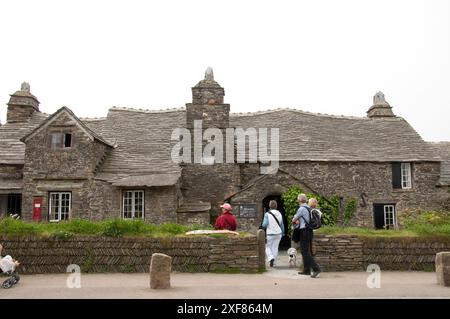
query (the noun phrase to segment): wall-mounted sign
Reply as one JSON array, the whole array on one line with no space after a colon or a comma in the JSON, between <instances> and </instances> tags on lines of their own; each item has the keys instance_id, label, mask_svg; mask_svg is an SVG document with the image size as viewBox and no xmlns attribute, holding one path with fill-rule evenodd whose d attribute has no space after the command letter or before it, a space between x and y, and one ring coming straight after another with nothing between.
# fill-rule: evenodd
<instances>
[{"instance_id":1,"label":"wall-mounted sign","mask_svg":"<svg viewBox=\"0 0 450 319\"><path fill-rule=\"evenodd\" d=\"M239 216L242 218L256 218L257 212L257 208L256 204L239 204Z\"/></svg>"}]
</instances>

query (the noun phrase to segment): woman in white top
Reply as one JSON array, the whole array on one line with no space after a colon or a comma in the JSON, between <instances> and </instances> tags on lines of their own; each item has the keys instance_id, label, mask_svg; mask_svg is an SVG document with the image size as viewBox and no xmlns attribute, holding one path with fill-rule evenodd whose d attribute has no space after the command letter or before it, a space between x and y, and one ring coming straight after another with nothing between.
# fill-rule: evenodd
<instances>
[{"instance_id":1,"label":"woman in white top","mask_svg":"<svg viewBox=\"0 0 450 319\"><path fill-rule=\"evenodd\" d=\"M266 229L267 240L266 245L266 255L269 261L270 267L274 267L275 265L278 254L278 250L279 244L284 233L284 229L283 220L281 213L277 209L277 202L272 199L269 203L269 211L265 213L263 222L262 227Z\"/></svg>"}]
</instances>

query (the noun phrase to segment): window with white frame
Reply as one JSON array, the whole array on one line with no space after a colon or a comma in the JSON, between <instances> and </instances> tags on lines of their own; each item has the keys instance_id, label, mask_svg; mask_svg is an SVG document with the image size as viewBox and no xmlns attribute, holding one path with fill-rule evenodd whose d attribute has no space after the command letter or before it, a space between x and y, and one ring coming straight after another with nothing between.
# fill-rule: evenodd
<instances>
[{"instance_id":1,"label":"window with white frame","mask_svg":"<svg viewBox=\"0 0 450 319\"><path fill-rule=\"evenodd\" d=\"M391 229L396 228L396 224L395 207L394 205L384 205L384 228L387 229Z\"/></svg>"},{"instance_id":2,"label":"window with white frame","mask_svg":"<svg viewBox=\"0 0 450 319\"><path fill-rule=\"evenodd\" d=\"M411 189L412 187L412 163L410 163L406 162L406 163L395 162L393 163L392 164L392 178L393 188L396 189Z\"/></svg>"},{"instance_id":3,"label":"window with white frame","mask_svg":"<svg viewBox=\"0 0 450 319\"><path fill-rule=\"evenodd\" d=\"M144 190L127 190L123 192L123 218L125 219L144 218Z\"/></svg>"},{"instance_id":4,"label":"window with white frame","mask_svg":"<svg viewBox=\"0 0 450 319\"><path fill-rule=\"evenodd\" d=\"M68 220L70 215L71 205L71 192L50 192L49 199L49 218L52 222L64 220Z\"/></svg>"},{"instance_id":5,"label":"window with white frame","mask_svg":"<svg viewBox=\"0 0 450 319\"><path fill-rule=\"evenodd\" d=\"M401 184L403 189L410 189L411 187L411 164L409 163L401 163Z\"/></svg>"}]
</instances>

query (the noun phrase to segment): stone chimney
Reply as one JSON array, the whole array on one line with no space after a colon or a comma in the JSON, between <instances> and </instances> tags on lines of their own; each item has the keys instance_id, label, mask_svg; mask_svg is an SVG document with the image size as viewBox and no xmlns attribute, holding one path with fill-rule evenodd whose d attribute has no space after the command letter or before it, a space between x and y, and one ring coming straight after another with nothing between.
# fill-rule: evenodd
<instances>
[{"instance_id":1,"label":"stone chimney","mask_svg":"<svg viewBox=\"0 0 450 319\"><path fill-rule=\"evenodd\" d=\"M385 117L395 117L394 113L392 111L392 107L386 102L384 94L380 91L380 92L376 93L373 99L373 104L369 109L367 112L367 116L370 118Z\"/></svg>"},{"instance_id":2,"label":"stone chimney","mask_svg":"<svg viewBox=\"0 0 450 319\"><path fill-rule=\"evenodd\" d=\"M192 88L192 92L193 98L192 104L196 104L198 105L203 104L207 104L211 105L216 104L223 104L223 101L225 93L223 88L214 80L213 69L209 66L205 72L205 78L199 82L196 86Z\"/></svg>"},{"instance_id":3,"label":"stone chimney","mask_svg":"<svg viewBox=\"0 0 450 319\"><path fill-rule=\"evenodd\" d=\"M203 120L203 128L213 127L222 128L227 128L229 124L229 118L230 104L224 104L224 97L225 93L224 90L214 79L213 69L209 66L205 73L205 78L192 88L192 103L186 104L187 115L186 120L187 128L193 128L194 120Z\"/></svg>"},{"instance_id":4,"label":"stone chimney","mask_svg":"<svg viewBox=\"0 0 450 319\"><path fill-rule=\"evenodd\" d=\"M16 122L23 122L27 121L31 117L34 112L39 112L39 102L35 96L30 93L30 85L25 82L21 84L21 89L12 94L10 99L8 103L7 114L7 123Z\"/></svg>"}]
</instances>

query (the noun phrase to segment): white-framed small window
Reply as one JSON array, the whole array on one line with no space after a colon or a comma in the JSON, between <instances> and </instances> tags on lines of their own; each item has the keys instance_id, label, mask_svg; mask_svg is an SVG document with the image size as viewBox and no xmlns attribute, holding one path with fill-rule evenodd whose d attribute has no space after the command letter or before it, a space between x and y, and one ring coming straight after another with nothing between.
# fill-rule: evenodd
<instances>
[{"instance_id":1,"label":"white-framed small window","mask_svg":"<svg viewBox=\"0 0 450 319\"><path fill-rule=\"evenodd\" d=\"M125 219L144 218L144 190L124 190L123 193L123 218Z\"/></svg>"},{"instance_id":2,"label":"white-framed small window","mask_svg":"<svg viewBox=\"0 0 450 319\"><path fill-rule=\"evenodd\" d=\"M68 220L70 216L71 208L71 192L50 192L49 197L49 217L50 222L57 222L63 220Z\"/></svg>"},{"instance_id":3,"label":"white-framed small window","mask_svg":"<svg viewBox=\"0 0 450 319\"><path fill-rule=\"evenodd\" d=\"M387 229L395 229L397 226L395 210L395 206L393 205L384 205L384 228Z\"/></svg>"},{"instance_id":4,"label":"white-framed small window","mask_svg":"<svg viewBox=\"0 0 450 319\"><path fill-rule=\"evenodd\" d=\"M412 185L411 184L411 163L401 163L401 183L402 189L411 189Z\"/></svg>"}]
</instances>

